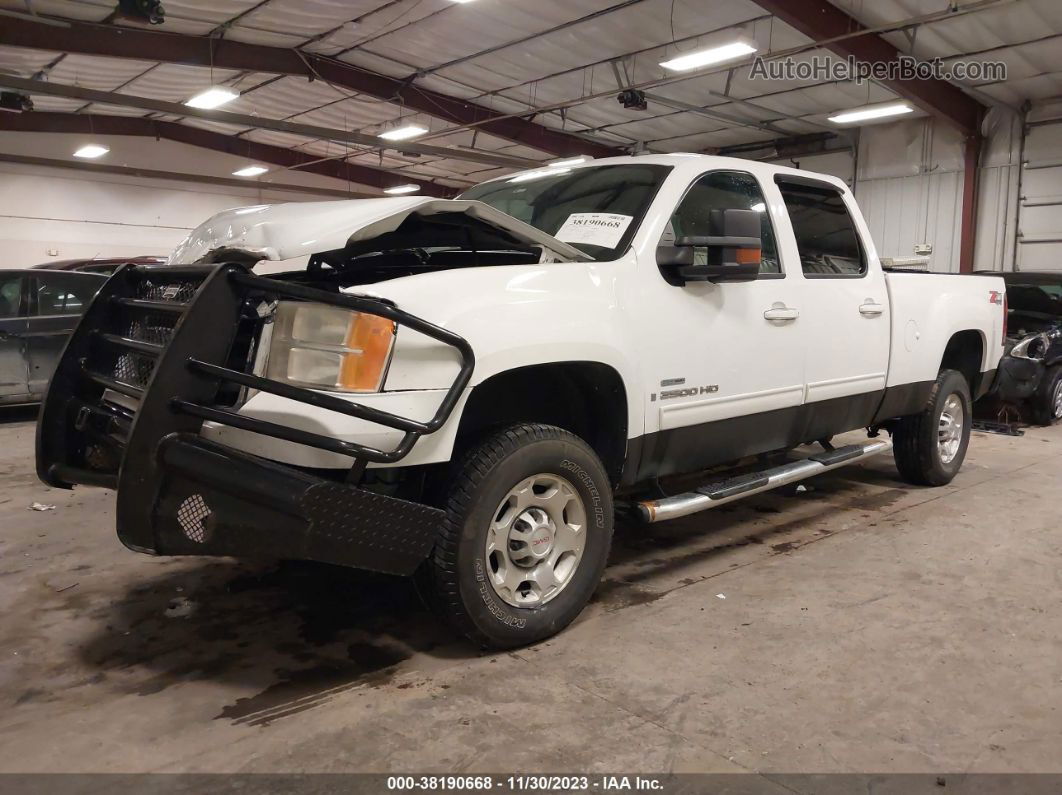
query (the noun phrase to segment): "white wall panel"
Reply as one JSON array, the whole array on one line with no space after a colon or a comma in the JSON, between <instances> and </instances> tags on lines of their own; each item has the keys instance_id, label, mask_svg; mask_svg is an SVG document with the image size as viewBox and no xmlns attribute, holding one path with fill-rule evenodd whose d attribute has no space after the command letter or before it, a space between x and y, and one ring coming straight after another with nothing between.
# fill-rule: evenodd
<instances>
[{"instance_id":1,"label":"white wall panel","mask_svg":"<svg viewBox=\"0 0 1062 795\"><path fill-rule=\"evenodd\" d=\"M135 180L56 169L4 164L0 164L0 268L26 267L54 259L147 255L166 255L193 228L215 212L241 205L300 200L321 200L319 195L232 188L206 185L198 186L153 180Z\"/></svg>"},{"instance_id":2,"label":"white wall panel","mask_svg":"<svg viewBox=\"0 0 1062 795\"><path fill-rule=\"evenodd\" d=\"M915 244L929 243L934 247L929 266L936 272L959 272L963 179L963 138L946 125L923 119L867 127L861 130L856 193L882 257L906 257L915 255ZM998 110L989 114L984 128L985 136L979 173L974 269L1012 270L1017 207L1017 177L1021 129L1020 120L1013 114Z\"/></svg>"},{"instance_id":3,"label":"white wall panel","mask_svg":"<svg viewBox=\"0 0 1062 795\"><path fill-rule=\"evenodd\" d=\"M1027 129L1023 157L1024 161L1021 177L1021 201L1018 212L1018 251L1017 270L1062 270L1062 117L1062 106L1057 105L1040 108L1037 113L1030 113L1030 119L1036 123Z\"/></svg>"}]
</instances>

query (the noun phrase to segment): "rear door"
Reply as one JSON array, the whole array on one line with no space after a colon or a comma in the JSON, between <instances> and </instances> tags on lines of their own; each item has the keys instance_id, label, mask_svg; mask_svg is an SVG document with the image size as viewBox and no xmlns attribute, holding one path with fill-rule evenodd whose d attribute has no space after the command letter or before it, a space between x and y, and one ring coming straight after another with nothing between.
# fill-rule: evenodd
<instances>
[{"instance_id":1,"label":"rear door","mask_svg":"<svg viewBox=\"0 0 1062 795\"><path fill-rule=\"evenodd\" d=\"M25 353L25 335L27 321L25 315L27 278L22 272L5 274L0 270L0 402L9 402L24 399L28 396L28 374Z\"/></svg>"},{"instance_id":2,"label":"rear door","mask_svg":"<svg viewBox=\"0 0 1062 795\"><path fill-rule=\"evenodd\" d=\"M807 345L806 372L806 439L814 439L869 424L884 393L890 347L890 305L883 271L871 258L856 225L852 195L826 182L814 179L779 175L776 181L789 217L804 281L804 339Z\"/></svg>"},{"instance_id":3,"label":"rear door","mask_svg":"<svg viewBox=\"0 0 1062 795\"><path fill-rule=\"evenodd\" d=\"M76 327L84 310L107 279L99 275L75 272L41 271L33 275L30 290L31 296L26 337L30 392L36 396L43 396L67 339Z\"/></svg>"}]
</instances>

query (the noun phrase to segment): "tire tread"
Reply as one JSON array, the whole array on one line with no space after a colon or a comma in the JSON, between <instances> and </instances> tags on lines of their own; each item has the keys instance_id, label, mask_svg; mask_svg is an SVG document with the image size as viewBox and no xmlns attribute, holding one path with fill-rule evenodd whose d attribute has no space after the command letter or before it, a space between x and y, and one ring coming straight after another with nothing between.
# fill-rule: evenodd
<instances>
[{"instance_id":1,"label":"tire tread","mask_svg":"<svg viewBox=\"0 0 1062 795\"><path fill-rule=\"evenodd\" d=\"M458 558L463 519L472 508L475 492L495 467L506 458L529 444L542 441L564 441L580 447L597 461L603 473L604 467L592 449L578 437L559 427L536 423L520 423L506 427L475 445L462 457L452 476L444 506L446 518L440 527L435 545L421 576L423 594L430 606L473 642L485 646L498 646L498 639L489 637L478 628L466 609L460 594Z\"/></svg>"}]
</instances>

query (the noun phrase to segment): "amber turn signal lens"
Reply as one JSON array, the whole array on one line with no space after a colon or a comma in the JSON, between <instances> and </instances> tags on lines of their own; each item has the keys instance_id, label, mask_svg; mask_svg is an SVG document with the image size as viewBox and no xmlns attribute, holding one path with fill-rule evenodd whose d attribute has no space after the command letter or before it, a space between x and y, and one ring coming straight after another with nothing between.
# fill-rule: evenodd
<instances>
[{"instance_id":1,"label":"amber turn signal lens","mask_svg":"<svg viewBox=\"0 0 1062 795\"><path fill-rule=\"evenodd\" d=\"M359 353L344 354L338 381L338 386L351 391L366 392L377 391L381 388L395 333L395 323L385 318L374 315L359 313L349 327L345 344L346 348Z\"/></svg>"},{"instance_id":2,"label":"amber turn signal lens","mask_svg":"<svg viewBox=\"0 0 1062 795\"><path fill-rule=\"evenodd\" d=\"M737 264L757 264L761 262L761 248L738 248L736 251L736 260Z\"/></svg>"}]
</instances>

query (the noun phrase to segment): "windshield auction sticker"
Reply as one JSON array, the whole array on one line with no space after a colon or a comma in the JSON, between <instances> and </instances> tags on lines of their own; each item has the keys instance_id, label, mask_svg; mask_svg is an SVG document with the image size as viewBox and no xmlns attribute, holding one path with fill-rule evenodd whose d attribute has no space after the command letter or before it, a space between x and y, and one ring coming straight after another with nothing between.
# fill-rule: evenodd
<instances>
[{"instance_id":1,"label":"windshield auction sticker","mask_svg":"<svg viewBox=\"0 0 1062 795\"><path fill-rule=\"evenodd\" d=\"M570 215L554 236L565 243L594 245L606 248L613 248L617 246L625 231L633 219L633 216L607 213L575 213Z\"/></svg>"}]
</instances>

